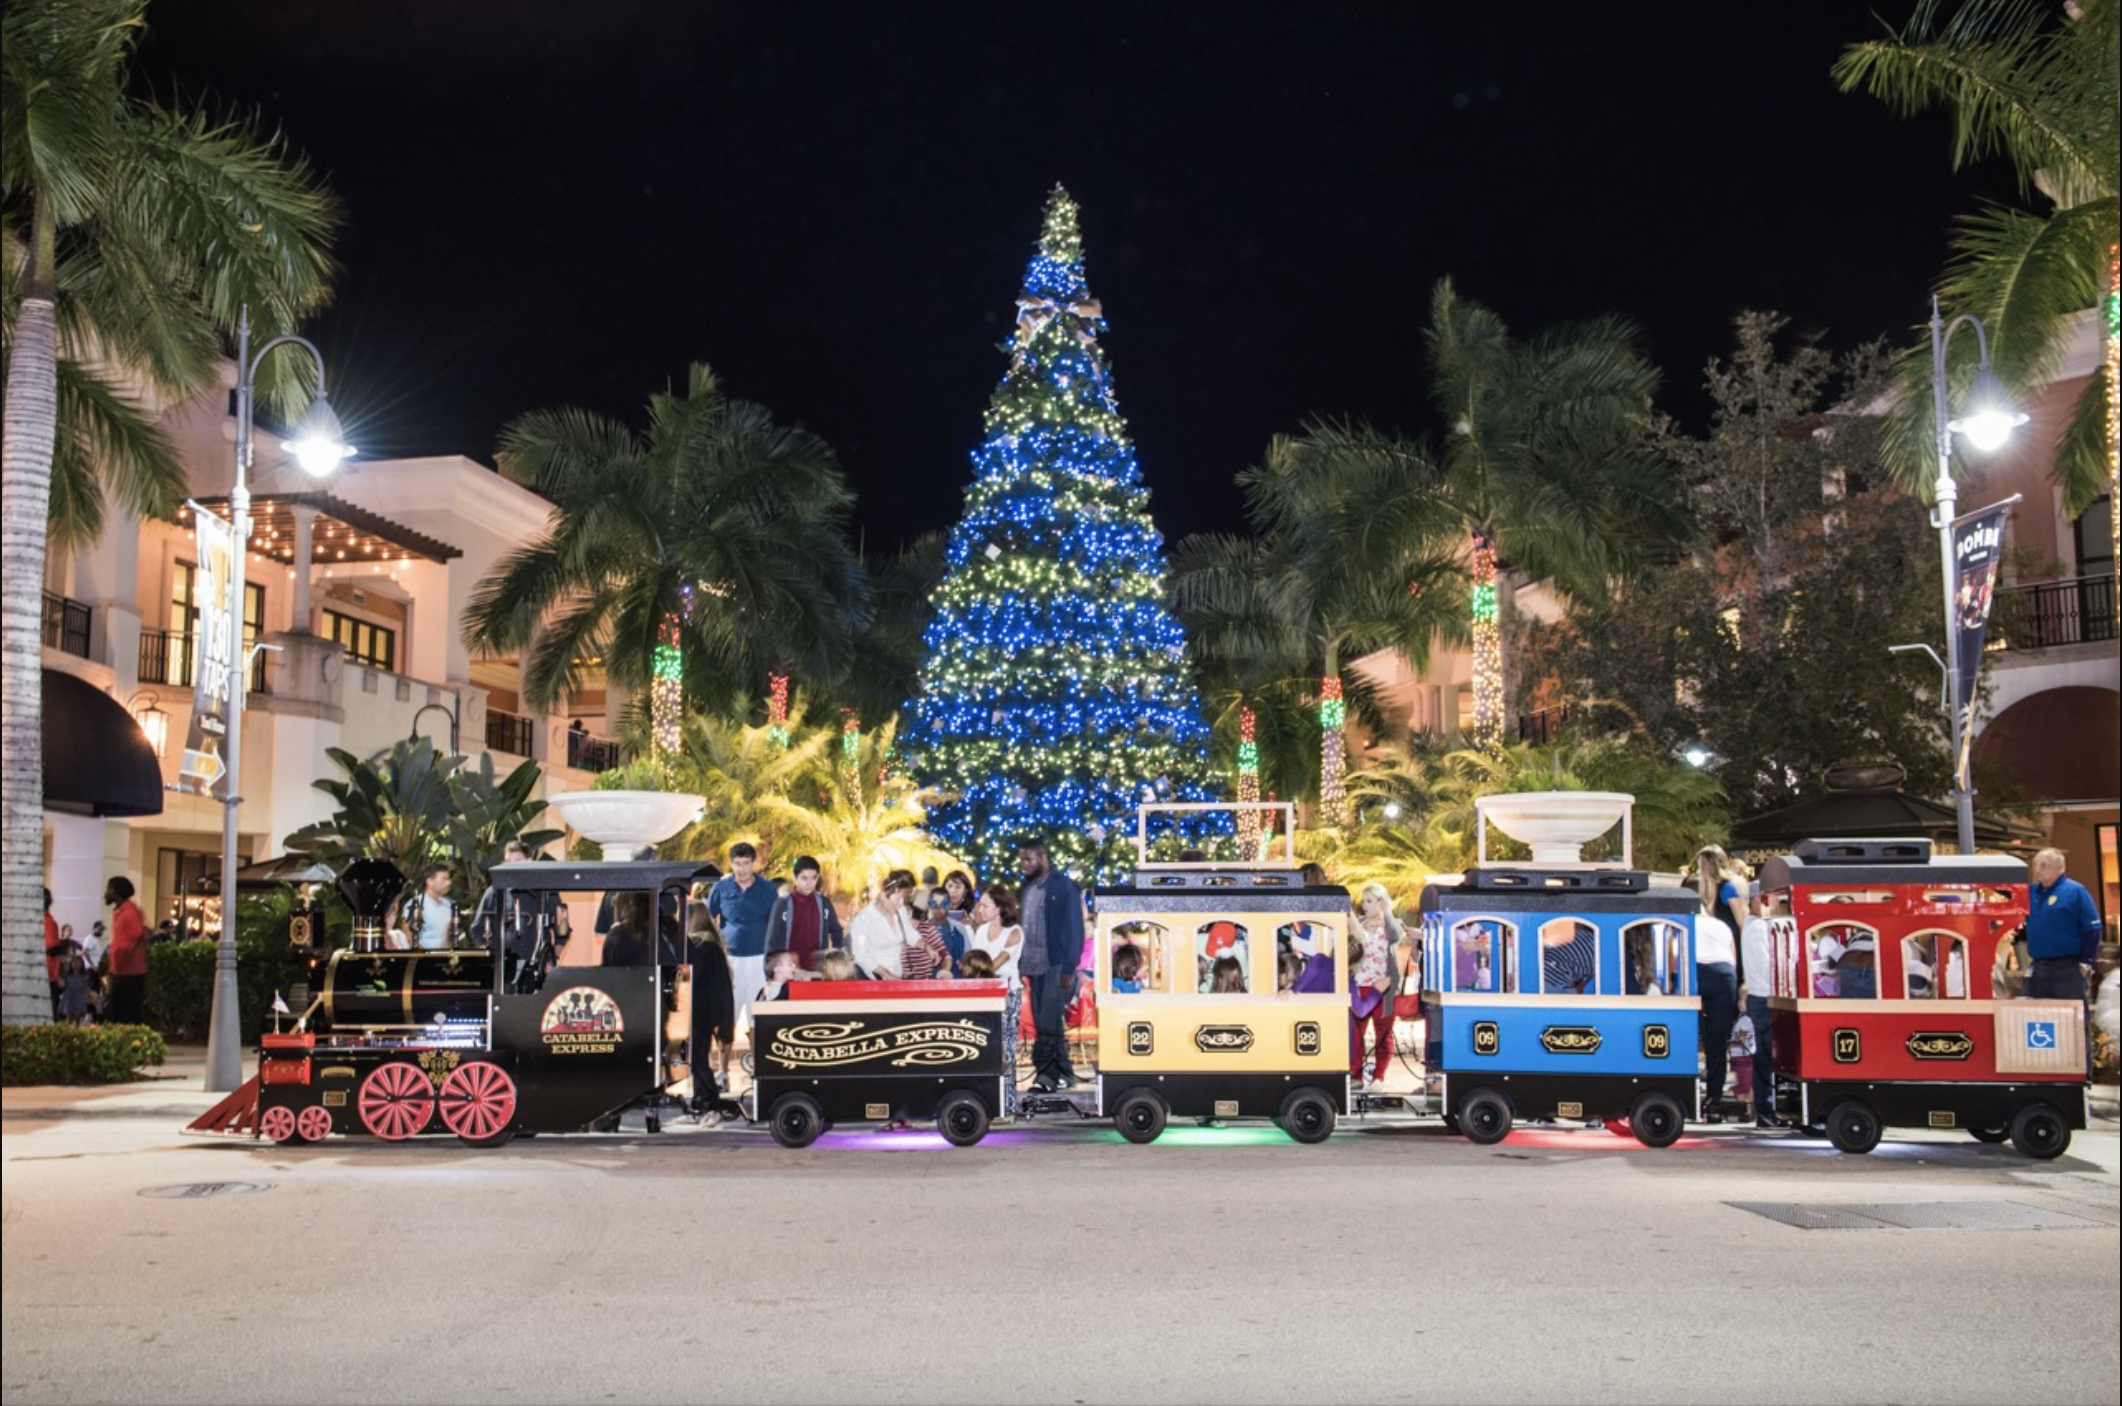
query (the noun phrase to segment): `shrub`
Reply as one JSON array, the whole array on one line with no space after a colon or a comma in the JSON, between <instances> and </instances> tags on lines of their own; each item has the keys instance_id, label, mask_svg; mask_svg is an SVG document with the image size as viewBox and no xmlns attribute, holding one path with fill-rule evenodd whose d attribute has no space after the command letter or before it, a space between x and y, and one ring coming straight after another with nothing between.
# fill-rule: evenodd
<instances>
[{"instance_id":1,"label":"shrub","mask_svg":"<svg viewBox=\"0 0 2122 1406\"><path fill-rule=\"evenodd\" d=\"M288 921L294 900L291 888L259 898L245 897L238 907L238 998L241 1039L247 1044L255 1042L268 1021L275 992L285 993L307 978L307 955L291 948L287 942ZM210 1029L217 943L211 940L149 944L146 1007L150 1023L175 1038L204 1039Z\"/></svg>"},{"instance_id":2,"label":"shrub","mask_svg":"<svg viewBox=\"0 0 2122 1406\"><path fill-rule=\"evenodd\" d=\"M145 1025L113 1025L93 1027L54 1024L38 1026L7 1026L0 1029L0 1082L6 1085L89 1084L124 1082L139 1078L138 1070L145 1066L161 1066L168 1052L162 1035Z\"/></svg>"}]
</instances>

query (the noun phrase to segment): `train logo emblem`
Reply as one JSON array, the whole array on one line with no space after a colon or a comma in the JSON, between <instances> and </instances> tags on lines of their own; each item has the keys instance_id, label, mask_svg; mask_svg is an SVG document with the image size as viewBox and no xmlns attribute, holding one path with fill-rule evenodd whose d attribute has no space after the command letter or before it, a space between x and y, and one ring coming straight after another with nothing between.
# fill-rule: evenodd
<instances>
[{"instance_id":1,"label":"train logo emblem","mask_svg":"<svg viewBox=\"0 0 2122 1406\"><path fill-rule=\"evenodd\" d=\"M609 994L595 987L577 986L561 991L549 1002L541 1019L540 1034L543 1042L554 1055L609 1054L616 1052L618 1040L625 1028L618 1003Z\"/></svg>"},{"instance_id":2,"label":"train logo emblem","mask_svg":"<svg viewBox=\"0 0 2122 1406\"><path fill-rule=\"evenodd\" d=\"M1319 1023L1307 1021L1297 1023L1294 1030L1294 1041L1295 1053L1300 1056L1315 1056L1321 1052L1323 1045Z\"/></svg>"},{"instance_id":3,"label":"train logo emblem","mask_svg":"<svg viewBox=\"0 0 2122 1406\"><path fill-rule=\"evenodd\" d=\"M1491 1021L1482 1021L1474 1023L1472 1030L1473 1050L1476 1055L1494 1055L1500 1051L1500 1035L1498 1025Z\"/></svg>"},{"instance_id":4,"label":"train logo emblem","mask_svg":"<svg viewBox=\"0 0 2122 1406\"><path fill-rule=\"evenodd\" d=\"M785 1066L809 1068L838 1067L878 1061L895 1068L925 1068L975 1062L988 1050L989 1032L974 1021L941 1019L877 1027L856 1018L792 1024L774 1031L766 1047L767 1056Z\"/></svg>"},{"instance_id":5,"label":"train logo emblem","mask_svg":"<svg viewBox=\"0 0 2122 1406\"><path fill-rule=\"evenodd\" d=\"M2026 1044L2029 1049L2040 1050L2052 1050L2058 1047L2056 1023L2052 1021L2029 1021L2026 1027Z\"/></svg>"},{"instance_id":6,"label":"train logo emblem","mask_svg":"<svg viewBox=\"0 0 2122 1406\"><path fill-rule=\"evenodd\" d=\"M1238 1025L1205 1025L1197 1028L1194 1038L1197 1048L1205 1053L1228 1053L1243 1054L1251 1049L1255 1041L1254 1033L1249 1027Z\"/></svg>"},{"instance_id":7,"label":"train logo emblem","mask_svg":"<svg viewBox=\"0 0 2122 1406\"><path fill-rule=\"evenodd\" d=\"M1963 1061L1968 1059L1975 1047L1974 1039L1962 1032L1916 1032L1909 1037L1905 1045L1909 1053L1918 1061Z\"/></svg>"},{"instance_id":8,"label":"train logo emblem","mask_svg":"<svg viewBox=\"0 0 2122 1406\"><path fill-rule=\"evenodd\" d=\"M1836 1028L1831 1033L1831 1053L1835 1063L1859 1063L1862 1059L1861 1033L1855 1028Z\"/></svg>"},{"instance_id":9,"label":"train logo emblem","mask_svg":"<svg viewBox=\"0 0 2122 1406\"><path fill-rule=\"evenodd\" d=\"M1145 1020L1128 1023L1126 1032L1127 1052L1135 1056L1146 1056L1152 1054L1154 1049L1153 1025Z\"/></svg>"},{"instance_id":10,"label":"train logo emblem","mask_svg":"<svg viewBox=\"0 0 2122 1406\"><path fill-rule=\"evenodd\" d=\"M1550 1054L1595 1054L1603 1042L1603 1036L1593 1027L1548 1027L1540 1034L1540 1043Z\"/></svg>"},{"instance_id":11,"label":"train logo emblem","mask_svg":"<svg viewBox=\"0 0 2122 1406\"><path fill-rule=\"evenodd\" d=\"M1669 1028L1664 1025L1645 1025L1642 1034L1642 1053L1647 1058L1662 1059L1668 1057L1671 1051Z\"/></svg>"}]
</instances>

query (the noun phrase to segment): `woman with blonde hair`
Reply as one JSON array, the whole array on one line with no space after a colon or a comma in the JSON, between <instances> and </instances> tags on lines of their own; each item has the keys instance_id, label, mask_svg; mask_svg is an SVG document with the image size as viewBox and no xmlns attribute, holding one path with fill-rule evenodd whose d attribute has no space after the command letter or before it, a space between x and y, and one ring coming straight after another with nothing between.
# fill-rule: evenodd
<instances>
[{"instance_id":1,"label":"woman with blonde hair","mask_svg":"<svg viewBox=\"0 0 2122 1406\"><path fill-rule=\"evenodd\" d=\"M1745 864L1729 855L1721 847L1712 844L1702 847L1697 854L1696 885L1704 910L1728 924L1735 933L1744 928L1747 916L1747 891L1751 873Z\"/></svg>"},{"instance_id":2,"label":"woman with blonde hair","mask_svg":"<svg viewBox=\"0 0 2122 1406\"><path fill-rule=\"evenodd\" d=\"M1393 998L1399 986L1397 951L1403 928L1393 913L1390 896L1384 885L1373 882L1362 888L1351 927L1351 954L1354 960L1350 976L1351 1009L1350 1076L1360 1089L1383 1081L1393 1053ZM1370 1028L1373 1051L1373 1072L1367 1080L1363 1071L1365 1028Z\"/></svg>"},{"instance_id":3,"label":"woman with blonde hair","mask_svg":"<svg viewBox=\"0 0 2122 1406\"><path fill-rule=\"evenodd\" d=\"M1701 1001L1700 1040L1705 1069L1704 1121L1713 1124L1723 1121L1718 1106L1724 1096L1728 1043L1738 1015L1738 992L1736 934L1745 926L1750 876L1747 868L1712 844L1699 850L1697 858L1697 885L1704 907L1695 924L1696 989Z\"/></svg>"}]
</instances>

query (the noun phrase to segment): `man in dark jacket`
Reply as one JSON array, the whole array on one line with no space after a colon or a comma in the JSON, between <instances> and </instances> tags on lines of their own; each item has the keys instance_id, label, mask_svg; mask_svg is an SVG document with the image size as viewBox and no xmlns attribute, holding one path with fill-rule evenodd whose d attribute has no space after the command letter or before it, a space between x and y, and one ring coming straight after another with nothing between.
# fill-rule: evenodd
<instances>
[{"instance_id":1,"label":"man in dark jacket","mask_svg":"<svg viewBox=\"0 0 2122 1406\"><path fill-rule=\"evenodd\" d=\"M1044 1093L1067 1088L1079 1081L1069 1058L1065 1025L1067 1008L1075 993L1084 942L1084 909L1081 889L1065 874L1053 868L1046 842L1033 837L1020 843L1018 860L1024 883L1021 901L1024 941L1019 963L1028 988L1035 1030L1033 1053L1034 1089Z\"/></svg>"}]
</instances>

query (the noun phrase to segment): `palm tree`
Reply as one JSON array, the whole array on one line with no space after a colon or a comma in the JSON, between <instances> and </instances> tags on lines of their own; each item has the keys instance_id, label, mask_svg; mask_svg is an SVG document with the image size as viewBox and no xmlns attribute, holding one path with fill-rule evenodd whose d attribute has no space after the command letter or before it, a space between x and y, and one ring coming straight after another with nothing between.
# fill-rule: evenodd
<instances>
[{"instance_id":1,"label":"palm tree","mask_svg":"<svg viewBox=\"0 0 2122 1406\"><path fill-rule=\"evenodd\" d=\"M1450 508L1429 484L1410 476L1408 465L1377 456L1319 454L1313 440L1276 437L1260 464L1239 474L1258 540L1209 539L1189 546L1175 575L1174 604L1194 629L1197 657L1227 678L1246 706L1301 676L1316 681L1320 804L1325 824L1340 825L1345 817L1346 661L1380 648L1395 648L1417 662L1426 661L1432 638L1450 629L1457 609L1459 576L1449 548Z\"/></svg>"},{"instance_id":2,"label":"palm tree","mask_svg":"<svg viewBox=\"0 0 2122 1406\"><path fill-rule=\"evenodd\" d=\"M277 137L261 138L244 121L154 106L127 94L127 67L143 24L143 0L52 0L7 6L0 22L0 270L4 270L4 429L0 429L0 697L0 753L5 755L4 814L0 814L0 969L5 971L0 1020L35 1023L50 1015L31 965L37 961L42 788L39 595L49 543L94 540L109 498L139 514L170 516L186 483L169 442L153 427L153 402L176 403L205 390L217 376L224 342L245 306L267 336L288 330L326 301L332 269L326 246L335 223L333 203ZM299 359L281 358L265 389L283 407L296 387L284 378Z\"/></svg>"},{"instance_id":3,"label":"palm tree","mask_svg":"<svg viewBox=\"0 0 2122 1406\"><path fill-rule=\"evenodd\" d=\"M828 445L806 430L777 425L763 407L728 397L707 365L693 364L685 393L651 396L647 434L574 408L528 413L504 427L496 457L503 472L554 503L546 536L503 559L477 589L463 627L468 647L495 656L522 655L524 696L536 707L551 708L587 660L602 655L607 678L633 691L650 691L652 757L669 758L678 748L684 695L719 698L753 690L772 671L828 678L866 613L864 582L843 531L853 499Z\"/></svg>"},{"instance_id":4,"label":"palm tree","mask_svg":"<svg viewBox=\"0 0 2122 1406\"><path fill-rule=\"evenodd\" d=\"M1888 38L1850 45L1832 71L1845 92L1862 87L1902 116L1943 105L1954 113L1954 167L2000 152L2016 167L2022 191L2039 190L2045 213L1994 204L1961 222L1953 260L1938 292L1947 309L1979 315L1988 333L1994 371L2017 392L2049 381L2062 355L2070 320L2104 301L2110 347L2114 337L2119 180L2122 176L2122 5L2116 0L2081 0L2073 6L2032 5L2022 0L1966 0L1947 17L1937 0L1924 0L1906 28ZM2104 491L2117 498L2113 364L2110 360L2084 391L2056 459L2069 515L2076 516ZM1926 493L1935 472L1930 350L1927 341L1906 356L1903 404L1888 462L1911 490ZM1972 374L1971 357L1955 374Z\"/></svg>"},{"instance_id":5,"label":"palm tree","mask_svg":"<svg viewBox=\"0 0 2122 1406\"><path fill-rule=\"evenodd\" d=\"M1684 522L1670 467L1653 447L1650 399L1658 378L1630 325L1614 317L1558 328L1515 342L1498 315L1457 293L1447 278L1436 286L1425 343L1431 365L1431 395L1447 426L1441 449L1358 425L1313 427L1301 443L1301 458L1319 461L1328 480L1346 475L1361 483L1397 484L1427 500L1441 497L1458 520L1471 577L1475 747L1494 748L1502 739L1504 695L1499 583L1511 573L1547 581L1571 600L1599 600L1612 580L1678 539Z\"/></svg>"},{"instance_id":6,"label":"palm tree","mask_svg":"<svg viewBox=\"0 0 2122 1406\"><path fill-rule=\"evenodd\" d=\"M895 758L897 719L857 736L852 758L835 755L786 795L767 798L762 805L777 818L790 861L798 852L817 857L832 894L846 910L893 868L919 872L932 865L940 872L967 866L938 845L924 828L925 806L919 788Z\"/></svg>"}]
</instances>

